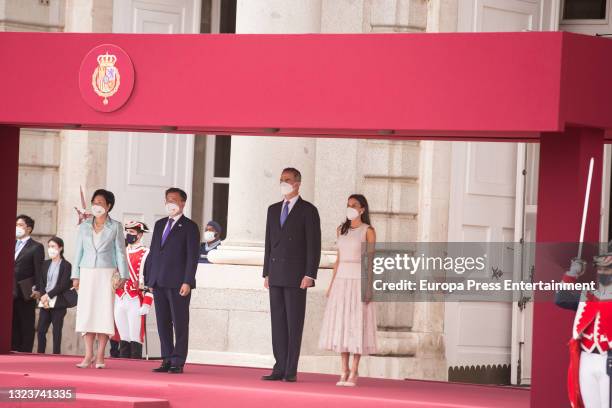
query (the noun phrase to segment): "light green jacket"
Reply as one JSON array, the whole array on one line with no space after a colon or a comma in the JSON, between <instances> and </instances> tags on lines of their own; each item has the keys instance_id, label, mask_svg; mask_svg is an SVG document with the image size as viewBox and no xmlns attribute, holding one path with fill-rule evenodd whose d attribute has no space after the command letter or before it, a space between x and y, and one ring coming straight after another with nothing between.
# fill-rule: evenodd
<instances>
[{"instance_id":1,"label":"light green jacket","mask_svg":"<svg viewBox=\"0 0 612 408\"><path fill-rule=\"evenodd\" d=\"M93 239L93 218L87 220L80 224L77 237L75 255L72 271L71 279L76 279L80 278L80 268L116 268L122 278L129 278L129 273L126 259L125 238L123 232L123 227L121 223L112 219L108 216L100 240L99 245L96 249Z\"/></svg>"}]
</instances>

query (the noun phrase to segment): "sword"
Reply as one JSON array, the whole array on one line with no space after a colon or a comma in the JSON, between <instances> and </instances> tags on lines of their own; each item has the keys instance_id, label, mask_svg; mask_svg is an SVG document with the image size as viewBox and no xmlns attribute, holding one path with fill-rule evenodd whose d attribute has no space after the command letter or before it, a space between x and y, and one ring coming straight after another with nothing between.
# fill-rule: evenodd
<instances>
[{"instance_id":1,"label":"sword","mask_svg":"<svg viewBox=\"0 0 612 408\"><path fill-rule=\"evenodd\" d=\"M148 344L147 340L148 338L146 324L147 316L145 313L144 318L144 323L143 321L144 327L144 333L145 351L145 359L147 360L149 359L148 352Z\"/></svg>"},{"instance_id":2,"label":"sword","mask_svg":"<svg viewBox=\"0 0 612 408\"><path fill-rule=\"evenodd\" d=\"M577 259L581 259L582 254L584 237L588 207L592 178L594 162L593 156L590 160L589 167L587 182L583 211L582 218L580 234L578 252Z\"/></svg>"}]
</instances>

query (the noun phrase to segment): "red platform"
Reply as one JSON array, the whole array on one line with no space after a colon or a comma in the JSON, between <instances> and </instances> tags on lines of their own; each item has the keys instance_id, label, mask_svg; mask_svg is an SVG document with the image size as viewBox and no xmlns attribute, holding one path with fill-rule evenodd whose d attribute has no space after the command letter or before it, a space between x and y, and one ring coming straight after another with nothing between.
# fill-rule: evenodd
<instances>
[{"instance_id":1,"label":"red platform","mask_svg":"<svg viewBox=\"0 0 612 408\"><path fill-rule=\"evenodd\" d=\"M524 389L410 380L406 381L362 378L356 388L336 387L337 376L317 374L300 374L298 383L264 382L258 378L269 370L249 368L188 364L183 375L158 374L150 371L160 363L155 361L134 361L119 359L107 359L107 368L102 370L77 368L73 365L81 360L77 357L28 354L0 355L0 384L4 387L76 387L77 399L70 403L41 403L46 407L139 407L143 408L172 407L289 407L293 408L308 407L347 407L474 408L478 407L515 408L529 407L529 391ZM0 407L11 406L42 406L38 403L0 403Z\"/></svg>"}]
</instances>

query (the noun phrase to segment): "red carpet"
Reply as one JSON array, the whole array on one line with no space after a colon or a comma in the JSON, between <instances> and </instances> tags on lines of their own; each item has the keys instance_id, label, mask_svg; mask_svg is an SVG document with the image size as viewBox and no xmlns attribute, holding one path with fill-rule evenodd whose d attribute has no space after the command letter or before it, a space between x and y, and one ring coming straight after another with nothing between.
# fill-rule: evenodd
<instances>
[{"instance_id":1,"label":"red carpet","mask_svg":"<svg viewBox=\"0 0 612 408\"><path fill-rule=\"evenodd\" d=\"M133 407L146 408L169 407L249 407L282 408L342 407L478 408L482 407L501 408L525 408L529 406L529 391L522 389L446 383L441 382L388 380L361 378L356 389L335 386L338 376L300 373L297 383L263 382L258 378L269 371L260 369L192 364L187 364L184 375L175 375L154 373L150 370L160 364L156 361L134 361L119 359L107 359L107 369L78 369L73 365L81 360L77 357L28 354L0 355L0 387L18 386L23 387L76 387L77 401L59 403L35 402L21 404L0 402L0 407L92 407Z\"/></svg>"}]
</instances>

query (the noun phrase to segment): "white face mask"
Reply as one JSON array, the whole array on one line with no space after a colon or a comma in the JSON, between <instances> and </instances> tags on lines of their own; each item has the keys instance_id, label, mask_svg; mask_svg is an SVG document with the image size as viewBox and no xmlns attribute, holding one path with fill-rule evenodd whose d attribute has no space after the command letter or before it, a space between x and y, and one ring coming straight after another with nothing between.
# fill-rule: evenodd
<instances>
[{"instance_id":1,"label":"white face mask","mask_svg":"<svg viewBox=\"0 0 612 408\"><path fill-rule=\"evenodd\" d=\"M216 239L216 233L212 231L205 231L204 234L204 239L206 242L210 242Z\"/></svg>"},{"instance_id":2,"label":"white face mask","mask_svg":"<svg viewBox=\"0 0 612 408\"><path fill-rule=\"evenodd\" d=\"M167 214L172 217L173 217L178 213L180 209L178 205L174 203L169 203L171 202L165 204L167 205L165 206Z\"/></svg>"},{"instance_id":3,"label":"white face mask","mask_svg":"<svg viewBox=\"0 0 612 408\"><path fill-rule=\"evenodd\" d=\"M360 212L356 209L351 207L347 207L346 212L346 217L350 220L352 221L353 220L360 216Z\"/></svg>"},{"instance_id":4,"label":"white face mask","mask_svg":"<svg viewBox=\"0 0 612 408\"><path fill-rule=\"evenodd\" d=\"M21 239L25 234L26 232L24 228L22 227L16 227L16 237L17 239Z\"/></svg>"},{"instance_id":5,"label":"white face mask","mask_svg":"<svg viewBox=\"0 0 612 408\"><path fill-rule=\"evenodd\" d=\"M285 196L291 194L293 191L293 186L290 184L286 182L282 182L281 181L280 186L281 195Z\"/></svg>"},{"instance_id":6,"label":"white face mask","mask_svg":"<svg viewBox=\"0 0 612 408\"><path fill-rule=\"evenodd\" d=\"M92 205L91 209L92 213L95 217L98 217L103 215L106 213L106 209L103 207L99 205Z\"/></svg>"},{"instance_id":7,"label":"white face mask","mask_svg":"<svg viewBox=\"0 0 612 408\"><path fill-rule=\"evenodd\" d=\"M58 249L51 247L49 247L47 251L50 258L52 259L56 258L59 254L59 253Z\"/></svg>"}]
</instances>

